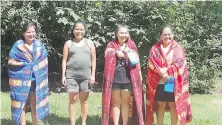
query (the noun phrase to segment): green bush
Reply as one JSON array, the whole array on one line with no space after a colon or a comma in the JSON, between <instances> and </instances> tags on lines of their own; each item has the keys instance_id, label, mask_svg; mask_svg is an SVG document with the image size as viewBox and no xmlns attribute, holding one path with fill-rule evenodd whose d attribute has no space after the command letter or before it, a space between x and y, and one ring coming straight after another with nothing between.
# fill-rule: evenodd
<instances>
[{"instance_id":1,"label":"green bush","mask_svg":"<svg viewBox=\"0 0 222 125\"><path fill-rule=\"evenodd\" d=\"M7 75L7 59L9 51L15 41L21 37L21 28L24 23L31 20L37 24L39 37L43 40L49 53L49 73L59 75L61 72L62 48L66 40L70 39L71 28L74 22L78 20L83 20L87 23L88 32L87 37L93 40L97 48L97 62L96 81L99 83L95 86L95 90L101 90L102 77L104 65L104 50L108 41L114 38L114 32L115 24L123 22L129 25L130 33L138 48L140 55L144 84L146 83L146 59L151 46L157 42L159 38L159 31L164 25L169 24L173 27L176 38L184 48L189 66L190 78L190 89L192 93L206 93L213 89L215 83L215 79L221 75L222 70L222 43L222 20L222 2L217 1L203 2L199 2L195 1L189 2L163 1L139 1L135 2L119 1L67 1L63 2L59 1L54 2L46 1L33 1L29 2L23 1L17 2L5 1L1 1L1 28L2 26L1 35L2 46L1 66L2 79L6 80L6 82L2 83L2 90L8 90ZM52 87L58 87L58 82L54 83L50 83ZM50 76L51 81L56 78ZM60 82L60 77L55 79Z\"/></svg>"}]
</instances>

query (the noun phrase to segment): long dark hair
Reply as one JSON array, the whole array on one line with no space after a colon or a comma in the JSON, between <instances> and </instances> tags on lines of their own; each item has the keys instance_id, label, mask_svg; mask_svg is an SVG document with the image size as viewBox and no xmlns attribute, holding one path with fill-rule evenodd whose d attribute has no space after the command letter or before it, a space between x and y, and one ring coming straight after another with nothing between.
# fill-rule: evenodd
<instances>
[{"instance_id":1,"label":"long dark hair","mask_svg":"<svg viewBox=\"0 0 222 125\"><path fill-rule=\"evenodd\" d=\"M23 35L30 27L34 27L36 32L38 32L36 30L37 28L35 24L36 23L30 22L26 23L25 23L22 28L22 32L21 36L22 40L24 40L24 36Z\"/></svg>"},{"instance_id":2,"label":"long dark hair","mask_svg":"<svg viewBox=\"0 0 222 125\"><path fill-rule=\"evenodd\" d=\"M75 28L77 24L82 24L84 27L85 32L84 36L87 36L87 30L86 23L83 21L78 21L74 23L72 28L70 36L71 36L71 39L74 39L75 37L73 33L73 31Z\"/></svg>"}]
</instances>

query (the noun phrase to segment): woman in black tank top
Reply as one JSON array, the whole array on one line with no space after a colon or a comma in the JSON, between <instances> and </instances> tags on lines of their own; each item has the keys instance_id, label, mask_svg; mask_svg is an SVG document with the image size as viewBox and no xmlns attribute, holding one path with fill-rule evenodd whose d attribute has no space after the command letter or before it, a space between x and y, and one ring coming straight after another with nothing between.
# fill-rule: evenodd
<instances>
[{"instance_id":1,"label":"woman in black tank top","mask_svg":"<svg viewBox=\"0 0 222 125\"><path fill-rule=\"evenodd\" d=\"M123 125L127 125L128 124L129 112L129 104L131 95L132 87L130 79L129 69L126 61L125 56L123 52L126 47L126 43L129 37L128 27L124 26L121 25L117 27L116 34L116 40L118 41L119 49L120 50L116 51L116 64L115 68L113 81L112 88L111 98L112 102L111 101L113 115L113 119L114 125L119 125L119 118L122 117L122 119ZM119 115L121 114L122 116Z\"/></svg>"}]
</instances>

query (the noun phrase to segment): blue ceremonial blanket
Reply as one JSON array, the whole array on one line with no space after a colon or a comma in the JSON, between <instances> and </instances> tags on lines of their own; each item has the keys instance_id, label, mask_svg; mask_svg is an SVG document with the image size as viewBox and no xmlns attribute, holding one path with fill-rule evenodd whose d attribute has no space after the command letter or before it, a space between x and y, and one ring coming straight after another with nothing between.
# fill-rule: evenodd
<instances>
[{"instance_id":1,"label":"blue ceremonial blanket","mask_svg":"<svg viewBox=\"0 0 222 125\"><path fill-rule=\"evenodd\" d=\"M49 114L48 92L48 63L47 52L42 42L35 40L33 42L33 51L31 51L27 48L26 47L23 40L18 40L13 46L9 54L8 69L9 79L10 91L11 103L12 119L18 124L20 123L20 119L22 111L28 98L29 93L32 82L32 75L33 73L36 83L36 115L38 120L42 119L47 115Z\"/></svg>"}]
</instances>

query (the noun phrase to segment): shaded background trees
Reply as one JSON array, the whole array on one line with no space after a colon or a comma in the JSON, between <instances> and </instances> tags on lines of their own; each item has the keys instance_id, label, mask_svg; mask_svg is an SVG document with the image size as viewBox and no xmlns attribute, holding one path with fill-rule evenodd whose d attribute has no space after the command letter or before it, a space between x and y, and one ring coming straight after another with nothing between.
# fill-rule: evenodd
<instances>
[{"instance_id":1,"label":"shaded background trees","mask_svg":"<svg viewBox=\"0 0 222 125\"><path fill-rule=\"evenodd\" d=\"M213 88L217 79L221 77L222 73L222 14L222 2L217 1L199 2L166 2L160 1L156 2L152 1L147 2L143 1L134 2L102 1L81 1L77 2L71 1L60 2L60 1L53 2L47 1L11 2L3 1L1 4L1 63L2 91L8 90L7 61L8 54L14 42L20 38L21 34L21 28L23 24L29 21L35 22L38 28L38 36L45 44L49 53L49 73L50 89L53 90L59 86L60 80L62 53L64 42L70 38L71 28L75 21L80 20L86 22L88 30L87 31L87 37L93 40L97 48L97 64L96 81L99 83L95 85L95 90L99 90L102 83L102 77L104 65L104 50L107 42L114 38L114 29L116 23L125 23L129 26L131 35L138 47L140 54L140 58L142 66L144 83L146 83L146 59L151 46L155 44L159 39L159 32L162 26L169 24L173 27L176 39L181 43L185 50L189 67L190 77L190 89L192 93L207 93Z\"/></svg>"}]
</instances>

